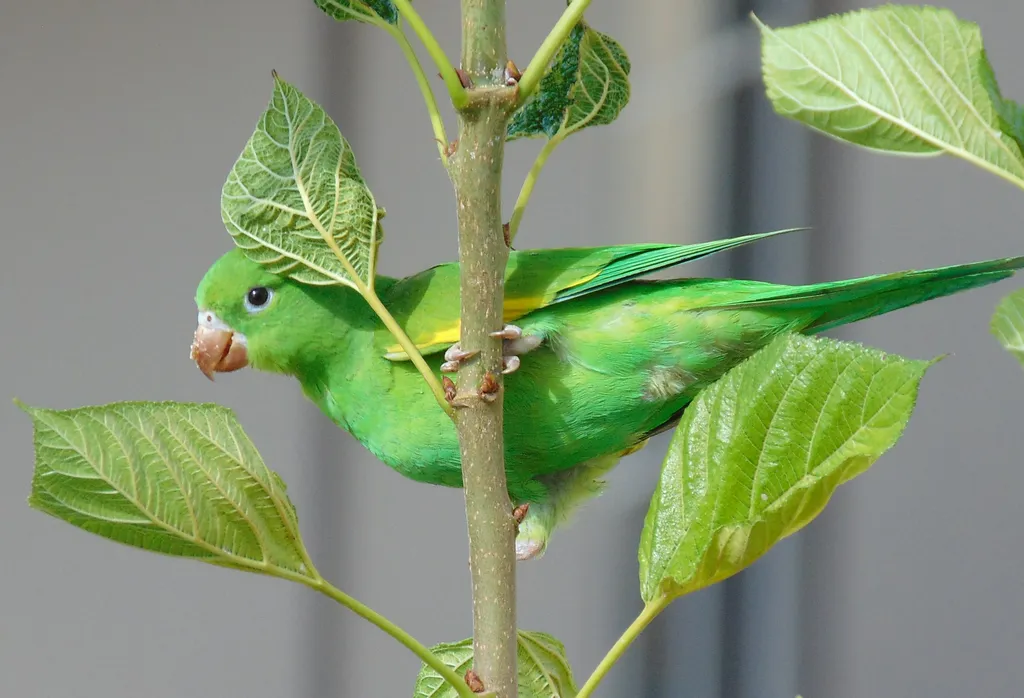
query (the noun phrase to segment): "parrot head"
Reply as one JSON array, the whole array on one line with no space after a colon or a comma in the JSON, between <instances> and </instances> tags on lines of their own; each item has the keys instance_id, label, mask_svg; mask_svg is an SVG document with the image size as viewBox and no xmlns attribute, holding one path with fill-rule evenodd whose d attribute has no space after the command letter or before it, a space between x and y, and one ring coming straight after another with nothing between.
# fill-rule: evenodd
<instances>
[{"instance_id":1,"label":"parrot head","mask_svg":"<svg viewBox=\"0 0 1024 698\"><path fill-rule=\"evenodd\" d=\"M197 289L198 324L191 349L191 357L205 376L213 380L214 373L234 371L247 366L275 372L289 372L288 339L296 335L295 319L307 317L309 299L300 287L286 278L266 271L236 248L222 256L209 269Z\"/></svg>"}]
</instances>

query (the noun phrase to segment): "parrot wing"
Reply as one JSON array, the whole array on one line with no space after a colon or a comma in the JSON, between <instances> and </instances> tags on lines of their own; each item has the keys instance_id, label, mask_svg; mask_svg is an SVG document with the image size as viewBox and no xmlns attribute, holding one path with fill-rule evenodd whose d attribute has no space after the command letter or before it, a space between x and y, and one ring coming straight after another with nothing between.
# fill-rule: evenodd
<instances>
[{"instance_id":1,"label":"parrot wing","mask_svg":"<svg viewBox=\"0 0 1024 698\"><path fill-rule=\"evenodd\" d=\"M697 260L713 254L770 237L804 229L794 228L691 245L651 244L511 251L506 269L505 279L504 322L511 323L537 309L601 291L672 266ZM458 262L437 266L389 285L382 293L382 299L422 354L427 355L441 351L460 340L460 283ZM385 357L395 361L408 360L408 356L392 337L385 349Z\"/></svg>"}]
</instances>

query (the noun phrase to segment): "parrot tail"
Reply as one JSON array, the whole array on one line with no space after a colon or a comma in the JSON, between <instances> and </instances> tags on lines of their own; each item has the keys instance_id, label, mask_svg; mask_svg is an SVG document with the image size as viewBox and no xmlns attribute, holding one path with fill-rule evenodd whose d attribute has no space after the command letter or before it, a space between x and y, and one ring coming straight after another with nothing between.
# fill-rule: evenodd
<instances>
[{"instance_id":1,"label":"parrot tail","mask_svg":"<svg viewBox=\"0 0 1024 698\"><path fill-rule=\"evenodd\" d=\"M821 313L816 320L805 328L804 332L820 332L944 296L993 283L1012 276L1016 270L1024 268L1024 257L1014 257L918 271L907 271L840 281L800 286L784 286L745 298L737 307L749 308L763 305L781 309L806 310L820 309Z\"/></svg>"}]
</instances>

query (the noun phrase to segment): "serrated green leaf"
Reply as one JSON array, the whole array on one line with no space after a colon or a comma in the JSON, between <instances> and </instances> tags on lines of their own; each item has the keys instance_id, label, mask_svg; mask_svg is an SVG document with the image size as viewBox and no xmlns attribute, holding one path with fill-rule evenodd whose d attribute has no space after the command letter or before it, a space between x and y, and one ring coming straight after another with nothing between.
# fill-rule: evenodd
<instances>
[{"instance_id":1,"label":"serrated green leaf","mask_svg":"<svg viewBox=\"0 0 1024 698\"><path fill-rule=\"evenodd\" d=\"M1004 99L998 93L992 97L997 105L1000 121L1001 129L1015 141L1024 152L1024 107L1015 101Z\"/></svg>"},{"instance_id":2,"label":"serrated green leaf","mask_svg":"<svg viewBox=\"0 0 1024 698\"><path fill-rule=\"evenodd\" d=\"M789 334L779 338L700 393L687 408L673 438L645 523L639 552L641 589L644 601L689 593L731 576L754 562L778 541L802 528L822 510L836 487L863 472L900 437L913 411L920 381L931 362L910 360L851 343Z\"/></svg>"},{"instance_id":3,"label":"serrated green leaf","mask_svg":"<svg viewBox=\"0 0 1024 698\"><path fill-rule=\"evenodd\" d=\"M223 221L235 242L249 257L274 273L288 275L300 282L315 285L345 284L358 289L360 283L372 288L380 239L379 212L373 196L363 180L349 144L322 108L276 75L272 100L224 185L221 203ZM348 264L339 260L332 247L336 247Z\"/></svg>"},{"instance_id":4,"label":"serrated green leaf","mask_svg":"<svg viewBox=\"0 0 1024 698\"><path fill-rule=\"evenodd\" d=\"M577 689L562 643L546 633L519 630L518 635L517 668L520 698L570 698L576 695ZM431 648L432 652L459 675L463 675L472 667L473 659L472 638L454 643L443 643ZM413 698L457 698L458 693L434 670L424 664L417 678Z\"/></svg>"},{"instance_id":5,"label":"serrated green leaf","mask_svg":"<svg viewBox=\"0 0 1024 698\"><path fill-rule=\"evenodd\" d=\"M630 63L624 50L614 39L593 29L581 21L573 29L540 82L535 95L514 114L507 131L508 140L526 137L545 136L550 139L563 138L588 126L606 125L614 121L628 102L630 95L629 71Z\"/></svg>"},{"instance_id":6,"label":"serrated green leaf","mask_svg":"<svg viewBox=\"0 0 1024 698\"><path fill-rule=\"evenodd\" d=\"M993 99L994 78L983 47L979 26L959 19L949 10L931 7L887 6L834 16L801 25L773 30L761 24L763 73L768 97L778 113L802 122L829 135L864 147L905 154L930 155L950 153L1024 186L1024 160L1019 142L1003 131L999 103Z\"/></svg>"},{"instance_id":7,"label":"serrated green leaf","mask_svg":"<svg viewBox=\"0 0 1024 698\"><path fill-rule=\"evenodd\" d=\"M399 20L399 13L390 0L315 0L316 5L328 15L339 21L354 20L373 24L382 20L391 24L397 24Z\"/></svg>"},{"instance_id":8,"label":"serrated green leaf","mask_svg":"<svg viewBox=\"0 0 1024 698\"><path fill-rule=\"evenodd\" d=\"M1020 289L1003 298L998 305L991 321L991 332L1005 349L1015 356L1022 365L1024 365L1024 289Z\"/></svg>"},{"instance_id":9,"label":"serrated green leaf","mask_svg":"<svg viewBox=\"0 0 1024 698\"><path fill-rule=\"evenodd\" d=\"M36 462L29 505L85 530L125 544L168 555L193 558L215 564L280 576L315 578L299 534L297 516L279 476L267 468L231 410L212 404L128 402L66 410L51 410L20 405L33 420Z\"/></svg>"}]
</instances>

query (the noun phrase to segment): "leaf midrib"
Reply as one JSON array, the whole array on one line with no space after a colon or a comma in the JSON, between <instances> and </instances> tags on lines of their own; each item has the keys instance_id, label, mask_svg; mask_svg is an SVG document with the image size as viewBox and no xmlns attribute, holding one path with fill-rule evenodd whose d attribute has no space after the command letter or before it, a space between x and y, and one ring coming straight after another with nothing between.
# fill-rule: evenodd
<instances>
[{"instance_id":1,"label":"leaf midrib","mask_svg":"<svg viewBox=\"0 0 1024 698\"><path fill-rule=\"evenodd\" d=\"M852 102L873 114L878 118L889 122L904 129L932 146L955 155L1013 183L1020 187L1024 187L1024 180L1019 175L976 155L969 151L942 140L922 130L903 118L886 112L861 98L844 84L825 72L809 59L807 55L766 25L762 25L764 30L803 61L807 67L848 97ZM812 112L825 111L804 103L786 90L775 84L774 88L805 110ZM1001 149L1013 155L1002 139L998 139ZM986 134L991 135L991 131L986 128ZM814 127L818 130L828 133L823 129Z\"/></svg>"}]
</instances>

